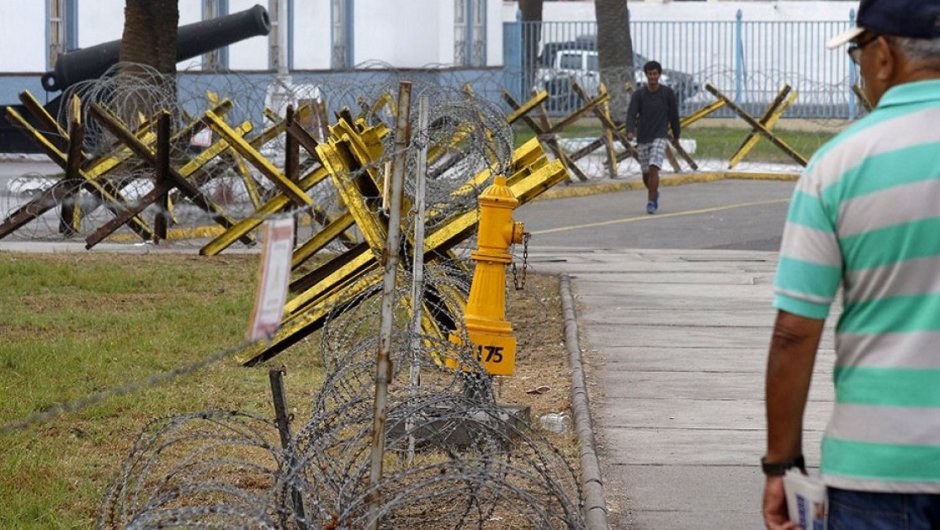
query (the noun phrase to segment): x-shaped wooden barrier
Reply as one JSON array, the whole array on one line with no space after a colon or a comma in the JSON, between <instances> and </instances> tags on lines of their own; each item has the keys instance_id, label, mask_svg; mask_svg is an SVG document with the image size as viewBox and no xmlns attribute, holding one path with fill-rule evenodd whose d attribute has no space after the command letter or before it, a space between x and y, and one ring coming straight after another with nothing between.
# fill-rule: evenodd
<instances>
[{"instance_id":1,"label":"x-shaped wooden barrier","mask_svg":"<svg viewBox=\"0 0 940 530\"><path fill-rule=\"evenodd\" d=\"M753 134L760 134L776 146L802 166L807 166L807 160L771 131L769 127L759 121L750 115L711 84L706 84L706 89L733 111L746 122L751 126Z\"/></svg>"},{"instance_id":2,"label":"x-shaped wooden barrier","mask_svg":"<svg viewBox=\"0 0 940 530\"><path fill-rule=\"evenodd\" d=\"M155 193L148 194L147 199L155 199L167 193L170 188L176 188L194 204L211 215L213 220L224 227L229 227L235 224L222 207L212 201L193 183L187 178L205 163L207 159L192 161L182 169L186 174L169 165L169 140L164 140L164 150L159 152L140 140L120 119L109 110L94 101L89 107L89 112L101 125L133 151L138 158L157 172L155 184ZM121 225L116 223L104 226L90 237L87 246L91 246L105 237L108 229L119 227ZM203 116L210 122L216 114L210 110ZM160 117L168 123L169 113L163 110ZM247 244L252 244L254 240L249 235L242 239ZM124 205L121 209L132 210L136 207ZM166 139L169 133L167 128Z\"/></svg>"},{"instance_id":3,"label":"x-shaped wooden barrier","mask_svg":"<svg viewBox=\"0 0 940 530\"><path fill-rule=\"evenodd\" d=\"M82 150L85 129L73 98L69 132L63 131L56 122L27 91L19 96L26 107L49 130L56 131L59 138L65 138L67 142L62 152L62 144L37 129L11 107L7 107L7 114L11 122L22 128L34 139L45 154L65 171L65 178L42 192L39 196L10 214L0 225L0 238L5 237L24 225L60 204L66 205L67 200L74 204L76 183L93 195L99 203L116 215L121 214L121 206L128 203L115 184L106 179L108 174L130 162L133 158L133 151L122 145L109 154L88 160ZM138 216L133 216L127 223L142 239L149 240L155 235L147 222ZM150 130L152 125L148 122L142 125L135 137L146 143L155 141L156 137ZM70 230L77 231L77 215L73 208L62 223L70 223ZM231 102L226 102L217 109L224 112L232 107Z\"/></svg>"},{"instance_id":4,"label":"x-shaped wooden barrier","mask_svg":"<svg viewBox=\"0 0 940 530\"><path fill-rule=\"evenodd\" d=\"M589 100L581 107L555 125L551 123L542 103L547 99L548 95L543 91L539 92L525 104L519 104L507 91L503 90L502 97L513 110L509 117L522 120L535 134L538 139L543 142L562 163L566 169L583 181L587 181L588 177L577 165L574 160L561 146L557 138L557 133L564 127L571 124L598 105L607 101L607 95L605 94ZM527 114L533 110L538 110L538 122Z\"/></svg>"},{"instance_id":5,"label":"x-shaped wooden barrier","mask_svg":"<svg viewBox=\"0 0 940 530\"><path fill-rule=\"evenodd\" d=\"M238 356L240 363L253 364L268 359L320 328L331 311L345 310L357 304L381 282L381 276L371 273L381 262L381 246L385 229L384 220L370 207L366 198L377 191L376 183L367 171L359 171L352 178L353 172L363 167L362 160L370 156L363 141L348 133L340 139L331 138L317 149L326 170L339 189L357 225L364 234L366 241L338 256L293 285L304 290L286 303L284 324L270 342L249 348ZM548 164L535 139L516 150L514 160L517 170L509 180L510 187L523 204L568 176L559 160ZM443 223L427 237L423 253L425 262L431 263L442 256L447 256L453 247L473 234L478 220L476 208L457 213ZM445 309L448 299L432 285L424 294L436 300L424 320L426 331L443 338L454 326L452 313L457 309ZM479 175L467 183L470 190ZM521 162L528 164L519 168Z\"/></svg>"},{"instance_id":6,"label":"x-shaped wooden barrier","mask_svg":"<svg viewBox=\"0 0 940 530\"><path fill-rule=\"evenodd\" d=\"M261 225L265 219L277 213L287 210L295 202L290 191L283 190L256 209L254 213L248 216L204 246L199 252L204 255L216 255L240 238ZM292 263L295 268L334 239L343 235L345 231L353 225L353 218L347 213L331 220L325 213L315 210L315 216L324 229L294 251ZM315 164L305 170L306 172L297 179L290 179L294 188L307 197L307 192L328 178L329 174L320 161L317 150L318 142L301 127L294 119L287 128L288 138L293 138L314 157ZM369 128L364 128L357 133L364 141L371 153L381 149L381 140L388 133L384 124ZM353 133L355 128L341 117L337 124L330 127L331 134L338 136ZM263 159L262 154L245 150L256 160ZM223 134L231 134L224 129L220 129Z\"/></svg>"},{"instance_id":7,"label":"x-shaped wooden barrier","mask_svg":"<svg viewBox=\"0 0 940 530\"><path fill-rule=\"evenodd\" d=\"M769 130L774 126L788 106L797 98L797 92L792 90L789 85L785 85L758 121L762 126ZM757 144L762 136L752 129L742 144L729 160L728 170L734 168Z\"/></svg>"},{"instance_id":8,"label":"x-shaped wooden barrier","mask_svg":"<svg viewBox=\"0 0 940 530\"><path fill-rule=\"evenodd\" d=\"M613 123L609 109L609 99L601 106L595 106L592 110L594 114L603 126L604 131L598 139L601 144L605 147L605 153L607 158L608 174L609 178L616 178L618 174L618 164L616 148L614 143L614 139L618 140L626 151L630 152L631 156L638 157L633 146ZM571 85L573 90L582 100L587 101L590 99L587 93L580 85L577 81L572 81ZM607 94L607 87L602 83L599 87L599 94Z\"/></svg>"}]
</instances>

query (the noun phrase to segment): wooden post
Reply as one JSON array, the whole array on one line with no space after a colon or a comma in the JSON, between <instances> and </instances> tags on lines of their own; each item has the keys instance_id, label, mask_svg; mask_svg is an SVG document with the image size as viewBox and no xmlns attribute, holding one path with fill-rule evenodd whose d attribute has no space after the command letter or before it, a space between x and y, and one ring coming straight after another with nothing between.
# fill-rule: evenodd
<instances>
[{"instance_id":1,"label":"wooden post","mask_svg":"<svg viewBox=\"0 0 940 530\"><path fill-rule=\"evenodd\" d=\"M170 160L170 114L165 110L158 115L155 175L155 187L164 187L169 180ZM165 192L160 197L158 204L158 211L154 223L154 242L157 243L161 240L167 240L167 236L170 213L170 204L169 193Z\"/></svg>"},{"instance_id":2,"label":"wooden post","mask_svg":"<svg viewBox=\"0 0 940 530\"><path fill-rule=\"evenodd\" d=\"M283 380L285 369L282 367L269 370L269 378L271 387L277 427L282 448L287 452L287 463L288 473L292 473L297 460L295 450L290 431L290 417ZM291 499L294 510L295 522L299 530L307 530L305 511L301 492L292 486L291 491Z\"/></svg>"}]
</instances>

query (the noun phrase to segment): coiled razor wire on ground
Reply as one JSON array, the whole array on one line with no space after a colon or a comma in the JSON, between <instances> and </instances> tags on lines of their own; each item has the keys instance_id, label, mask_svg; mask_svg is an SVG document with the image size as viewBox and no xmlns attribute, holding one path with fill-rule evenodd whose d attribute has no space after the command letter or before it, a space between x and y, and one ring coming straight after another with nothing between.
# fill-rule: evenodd
<instances>
[{"instance_id":1,"label":"coiled razor wire on ground","mask_svg":"<svg viewBox=\"0 0 940 530\"><path fill-rule=\"evenodd\" d=\"M295 438L295 447L284 452L278 448L276 426L264 419L233 412L209 411L154 421L141 436L102 505L98 523L99 528L213 527L220 528L293 528L303 523L307 528L362 529L376 516L382 519L382 528L585 528L579 509L579 490L575 472L550 441L521 422L510 421L489 401L469 400L451 392L425 390L420 396L390 400L385 471L382 481L374 486L368 482L371 429L371 406L351 402L312 417ZM414 437L418 455L409 464L406 455L409 439ZM303 518L291 497L295 491L303 501ZM370 509L370 499L377 499L376 509Z\"/></svg>"},{"instance_id":2,"label":"coiled razor wire on ground","mask_svg":"<svg viewBox=\"0 0 940 530\"><path fill-rule=\"evenodd\" d=\"M360 300L344 300L340 305L356 304L355 310L338 313L323 332L324 360L329 362L328 374L313 401L308 421L302 423L287 450L279 450L274 422L236 412L207 411L154 421L141 436L101 505L100 528L227 527L364 529L378 516L383 528L586 528L580 510L580 489L570 456L560 452L548 438L495 404L491 378L486 376L468 348L422 333L411 335L405 317L391 341L393 369L387 414L385 472L377 485L369 482L373 414L372 383L378 339L374 332L378 306L372 293L363 293ZM415 343L423 366L421 386L411 386L407 377ZM429 361L433 358L454 358L472 371L452 371ZM401 288L395 294L401 307L410 289ZM409 458L409 446L416 448L414 458Z\"/></svg>"},{"instance_id":3,"label":"coiled razor wire on ground","mask_svg":"<svg viewBox=\"0 0 940 530\"><path fill-rule=\"evenodd\" d=\"M550 441L517 418L496 407L490 378L442 368L439 362L450 357L476 374L485 373L470 350L441 337L410 331L411 316L398 312L391 344L392 376L387 417L386 472L378 484L368 483L373 407L372 399L381 285L374 271L372 287L339 300L321 332L320 351L327 376L311 405L310 419L300 427L286 452L275 450L277 432L273 424L238 413L203 412L157 422L140 438L102 505L99 526L105 528L195 527L364 528L375 518L381 518L383 528L585 528L580 511L580 487L568 459ZM470 288L467 266L441 257L427 267L425 307L429 313L452 314ZM411 291L408 274L401 272L394 307L405 307ZM421 386L410 385L410 362L421 363ZM416 447L415 459L406 458L408 445ZM303 517L297 509L297 495L303 504ZM409 215L404 222L407 231L414 219ZM449 206L440 199L431 199L442 207ZM245 422L261 426L245 428Z\"/></svg>"}]
</instances>

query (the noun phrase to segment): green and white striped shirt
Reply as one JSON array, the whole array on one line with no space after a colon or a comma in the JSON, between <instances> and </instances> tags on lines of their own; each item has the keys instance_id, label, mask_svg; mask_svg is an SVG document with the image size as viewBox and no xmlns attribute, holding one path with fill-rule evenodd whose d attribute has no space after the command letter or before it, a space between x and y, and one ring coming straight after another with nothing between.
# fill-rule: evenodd
<instances>
[{"instance_id":1,"label":"green and white striped shirt","mask_svg":"<svg viewBox=\"0 0 940 530\"><path fill-rule=\"evenodd\" d=\"M843 288L844 306L836 331L835 408L823 438L821 471L827 484L840 488L871 491L940 493L940 79L903 84L887 91L873 112L830 141L815 154L795 188L786 223L775 284L775 308L814 319L825 319L840 284Z\"/></svg>"}]
</instances>

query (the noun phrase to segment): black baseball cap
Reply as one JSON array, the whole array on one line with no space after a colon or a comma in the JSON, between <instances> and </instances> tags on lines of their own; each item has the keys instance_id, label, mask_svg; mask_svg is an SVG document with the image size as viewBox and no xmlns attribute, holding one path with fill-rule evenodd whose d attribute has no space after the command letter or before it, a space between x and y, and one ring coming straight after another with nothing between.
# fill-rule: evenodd
<instances>
[{"instance_id":1,"label":"black baseball cap","mask_svg":"<svg viewBox=\"0 0 940 530\"><path fill-rule=\"evenodd\" d=\"M826 46L830 48L840 46L854 39L866 31L878 34L921 39L940 38L940 0L861 0L857 17L857 26L831 39Z\"/></svg>"}]
</instances>

